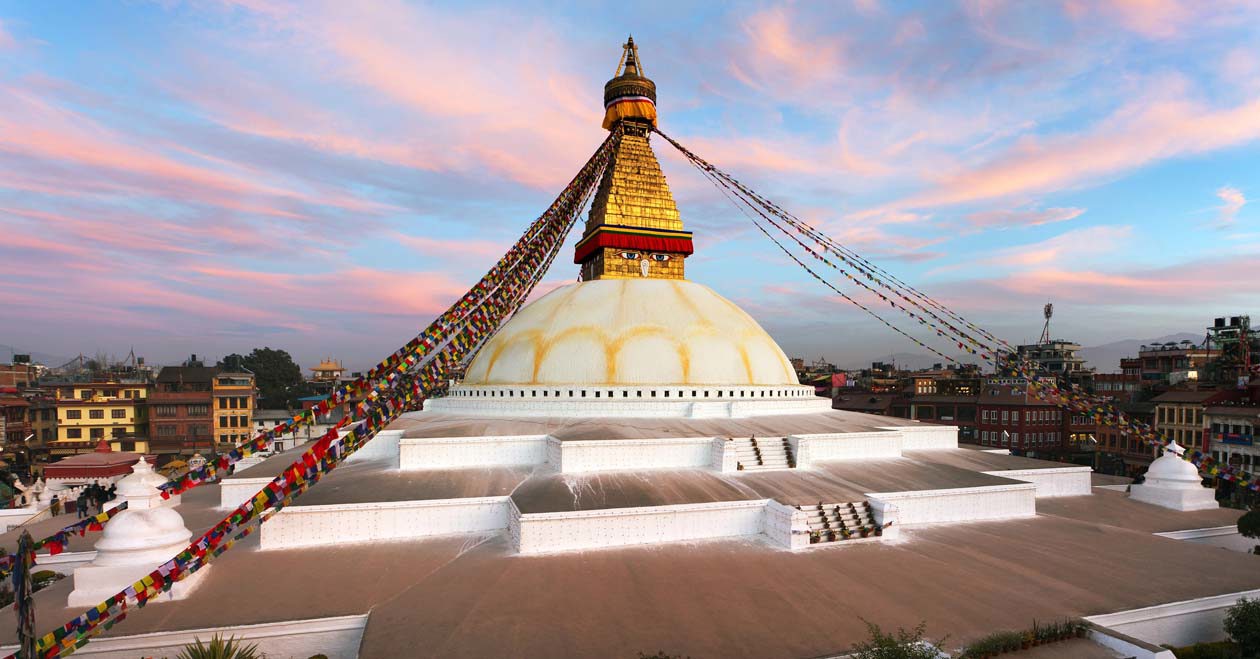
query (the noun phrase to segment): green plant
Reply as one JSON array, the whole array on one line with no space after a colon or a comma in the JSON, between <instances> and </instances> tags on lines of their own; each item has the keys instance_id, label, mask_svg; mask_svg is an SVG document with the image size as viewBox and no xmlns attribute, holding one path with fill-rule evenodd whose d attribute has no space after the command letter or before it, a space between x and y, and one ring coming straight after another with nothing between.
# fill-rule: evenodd
<instances>
[{"instance_id":1,"label":"green plant","mask_svg":"<svg viewBox=\"0 0 1260 659\"><path fill-rule=\"evenodd\" d=\"M176 657L176 659L261 659L262 655L258 650L256 645L244 645L236 641L233 636L225 640L215 633L208 645L203 643L199 638L194 640L194 644L186 645Z\"/></svg>"},{"instance_id":2,"label":"green plant","mask_svg":"<svg viewBox=\"0 0 1260 659\"><path fill-rule=\"evenodd\" d=\"M1177 659L1244 659L1241 651L1235 643L1228 641L1206 643L1199 643L1189 646L1179 647L1163 646L1173 651Z\"/></svg>"},{"instance_id":3,"label":"green plant","mask_svg":"<svg viewBox=\"0 0 1260 659\"><path fill-rule=\"evenodd\" d=\"M870 638L854 647L851 659L936 659L943 654L941 647L945 639L934 642L924 639L926 622L921 622L911 630L900 628L894 633L886 633L876 624L863 620L867 627Z\"/></svg>"},{"instance_id":4,"label":"green plant","mask_svg":"<svg viewBox=\"0 0 1260 659\"><path fill-rule=\"evenodd\" d=\"M1260 600L1243 598L1227 610L1224 622L1224 629L1231 639L1239 646L1243 656L1250 657L1260 655Z\"/></svg>"}]
</instances>

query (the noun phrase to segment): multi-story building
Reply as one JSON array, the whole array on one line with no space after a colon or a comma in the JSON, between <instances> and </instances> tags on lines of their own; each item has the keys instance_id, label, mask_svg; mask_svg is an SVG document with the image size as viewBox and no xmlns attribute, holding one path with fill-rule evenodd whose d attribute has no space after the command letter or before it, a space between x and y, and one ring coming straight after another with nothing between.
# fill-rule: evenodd
<instances>
[{"instance_id":1,"label":"multi-story building","mask_svg":"<svg viewBox=\"0 0 1260 659\"><path fill-rule=\"evenodd\" d=\"M22 443L30 433L30 426L27 415L30 404L23 398L16 395L15 389L11 388L0 389L0 437L4 442L6 446Z\"/></svg>"},{"instance_id":2,"label":"multi-story building","mask_svg":"<svg viewBox=\"0 0 1260 659\"><path fill-rule=\"evenodd\" d=\"M1054 404L1029 395L1027 382L1018 378L992 378L984 383L978 401L977 437L981 445L1005 448L1033 453L1056 453L1074 450L1092 450L1096 427L1088 418L1065 410Z\"/></svg>"},{"instance_id":3,"label":"multi-story building","mask_svg":"<svg viewBox=\"0 0 1260 659\"><path fill-rule=\"evenodd\" d=\"M1209 403L1204 410L1204 423L1206 428L1209 452L1212 457L1222 463L1241 468L1246 471L1253 472L1260 468L1260 449L1255 440L1260 427L1260 388L1252 387L1249 395L1233 395L1230 400L1222 400Z\"/></svg>"},{"instance_id":4,"label":"multi-story building","mask_svg":"<svg viewBox=\"0 0 1260 659\"><path fill-rule=\"evenodd\" d=\"M154 389L149 398L149 435L152 452L167 454L190 454L200 451L210 452L214 449L213 389L217 368L202 366L174 366L162 368L157 377Z\"/></svg>"},{"instance_id":5,"label":"multi-story building","mask_svg":"<svg viewBox=\"0 0 1260 659\"><path fill-rule=\"evenodd\" d=\"M1093 377L1093 391L1095 395L1116 402L1122 402L1136 400L1141 390L1141 382L1140 375L1136 373L1125 373L1095 373Z\"/></svg>"},{"instance_id":6,"label":"multi-story building","mask_svg":"<svg viewBox=\"0 0 1260 659\"><path fill-rule=\"evenodd\" d=\"M14 388L20 390L32 385L36 382L39 368L29 363L20 363L0 364L0 389Z\"/></svg>"},{"instance_id":7,"label":"multi-story building","mask_svg":"<svg viewBox=\"0 0 1260 659\"><path fill-rule=\"evenodd\" d=\"M1209 403L1217 399L1228 397L1228 392L1213 390L1173 390L1162 393L1151 400L1155 404L1154 427L1165 439L1173 440L1186 447L1207 450L1205 435L1204 410Z\"/></svg>"},{"instance_id":8,"label":"multi-story building","mask_svg":"<svg viewBox=\"0 0 1260 659\"><path fill-rule=\"evenodd\" d=\"M61 456L93 451L102 439L108 440L113 450L143 452L147 450L147 401L151 384L143 381L111 381L42 383L57 403L56 440L46 445L50 456Z\"/></svg>"},{"instance_id":9,"label":"multi-story building","mask_svg":"<svg viewBox=\"0 0 1260 659\"><path fill-rule=\"evenodd\" d=\"M1159 457L1155 446L1131 434L1121 433L1119 427L1100 424L1096 430L1097 448L1095 468L1100 472L1133 477L1144 471L1155 458ZM1149 425L1154 423L1156 404L1150 401L1119 401L1114 404L1115 409L1126 419Z\"/></svg>"},{"instance_id":10,"label":"multi-story building","mask_svg":"<svg viewBox=\"0 0 1260 659\"><path fill-rule=\"evenodd\" d=\"M255 379L254 374L241 370L230 370L222 369L214 374L212 391L214 402L214 429L218 450L225 451L250 438L252 430L252 418L256 396Z\"/></svg>"},{"instance_id":11,"label":"multi-story building","mask_svg":"<svg viewBox=\"0 0 1260 659\"><path fill-rule=\"evenodd\" d=\"M1212 354L1207 348L1193 345L1189 340L1178 343L1171 342L1162 344L1141 346L1139 353L1141 364L1142 385L1146 388L1177 385L1183 382L1199 380L1200 372L1205 368Z\"/></svg>"}]
</instances>

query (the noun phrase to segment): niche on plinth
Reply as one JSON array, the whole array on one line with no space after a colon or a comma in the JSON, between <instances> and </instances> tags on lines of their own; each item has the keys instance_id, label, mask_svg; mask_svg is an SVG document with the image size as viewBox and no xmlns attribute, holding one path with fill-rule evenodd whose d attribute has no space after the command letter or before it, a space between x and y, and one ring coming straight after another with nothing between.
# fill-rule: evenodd
<instances>
[{"instance_id":1,"label":"niche on plinth","mask_svg":"<svg viewBox=\"0 0 1260 659\"><path fill-rule=\"evenodd\" d=\"M144 459L133 465L133 472L118 482L116 503L127 502L128 507L106 523L101 537L94 546L98 554L92 562L75 569L73 577L74 588L68 597L67 605L73 607L95 605L132 585L188 546L192 533L184 524L182 517L174 508L178 500L162 500L158 486L166 482ZM169 591L150 599L149 603L186 598L201 581L210 567L205 566L188 578L174 583Z\"/></svg>"},{"instance_id":2,"label":"niche on plinth","mask_svg":"<svg viewBox=\"0 0 1260 659\"><path fill-rule=\"evenodd\" d=\"M1186 450L1174 441L1165 446L1163 455L1152 463L1146 474L1144 484L1130 486L1130 498L1139 501L1179 511L1193 511L1219 508L1214 490L1203 486L1202 479L1196 466L1180 457Z\"/></svg>"}]
</instances>

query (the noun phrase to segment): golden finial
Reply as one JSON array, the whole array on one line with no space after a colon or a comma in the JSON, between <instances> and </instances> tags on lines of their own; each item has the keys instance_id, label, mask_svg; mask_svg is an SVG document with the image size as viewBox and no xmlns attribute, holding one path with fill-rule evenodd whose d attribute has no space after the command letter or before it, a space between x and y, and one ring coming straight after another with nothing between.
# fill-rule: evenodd
<instances>
[{"instance_id":1,"label":"golden finial","mask_svg":"<svg viewBox=\"0 0 1260 659\"><path fill-rule=\"evenodd\" d=\"M606 83L604 97L606 112L603 127L608 130L619 121L624 119L637 120L656 126L656 90L655 83L643 75L640 57L632 36L623 45L623 50L614 77Z\"/></svg>"}]
</instances>

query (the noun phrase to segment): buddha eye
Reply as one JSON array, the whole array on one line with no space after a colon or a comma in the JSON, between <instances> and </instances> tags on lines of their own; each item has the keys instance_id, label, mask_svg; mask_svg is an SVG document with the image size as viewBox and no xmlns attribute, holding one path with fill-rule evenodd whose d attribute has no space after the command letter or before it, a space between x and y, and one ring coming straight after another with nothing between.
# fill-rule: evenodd
<instances>
[{"instance_id":1,"label":"buddha eye","mask_svg":"<svg viewBox=\"0 0 1260 659\"><path fill-rule=\"evenodd\" d=\"M626 251L628 252L622 252L621 255L622 258L632 260L637 260L640 258L640 254L636 252L632 252Z\"/></svg>"},{"instance_id":2,"label":"buddha eye","mask_svg":"<svg viewBox=\"0 0 1260 659\"><path fill-rule=\"evenodd\" d=\"M662 262L670 260L670 255L666 254L653 254L652 257L654 261Z\"/></svg>"}]
</instances>

